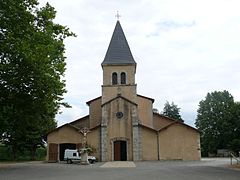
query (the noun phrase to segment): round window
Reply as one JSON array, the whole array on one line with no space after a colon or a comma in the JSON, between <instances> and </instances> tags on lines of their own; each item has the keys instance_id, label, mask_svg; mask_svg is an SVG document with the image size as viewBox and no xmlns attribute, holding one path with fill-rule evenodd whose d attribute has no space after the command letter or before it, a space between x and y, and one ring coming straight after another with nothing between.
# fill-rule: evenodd
<instances>
[{"instance_id":1,"label":"round window","mask_svg":"<svg viewBox=\"0 0 240 180\"><path fill-rule=\"evenodd\" d=\"M116 117L120 119L121 118L123 117L123 113L121 112L117 112L116 115Z\"/></svg>"}]
</instances>

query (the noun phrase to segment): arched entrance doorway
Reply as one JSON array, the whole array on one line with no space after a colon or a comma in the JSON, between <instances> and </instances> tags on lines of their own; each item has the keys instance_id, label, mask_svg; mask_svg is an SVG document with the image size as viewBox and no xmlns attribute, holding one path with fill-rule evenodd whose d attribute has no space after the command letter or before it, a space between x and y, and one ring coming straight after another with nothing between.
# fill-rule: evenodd
<instances>
[{"instance_id":1,"label":"arched entrance doorway","mask_svg":"<svg viewBox=\"0 0 240 180\"><path fill-rule=\"evenodd\" d=\"M127 142L123 140L116 140L118 141L114 141L114 161L126 161L127 159Z\"/></svg>"}]
</instances>

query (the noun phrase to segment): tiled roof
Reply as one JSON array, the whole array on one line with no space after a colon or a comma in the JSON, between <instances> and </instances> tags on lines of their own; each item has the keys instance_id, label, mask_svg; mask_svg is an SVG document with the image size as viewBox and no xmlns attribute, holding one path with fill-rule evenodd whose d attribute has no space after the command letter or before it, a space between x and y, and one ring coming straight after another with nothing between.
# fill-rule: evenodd
<instances>
[{"instance_id":1,"label":"tiled roof","mask_svg":"<svg viewBox=\"0 0 240 180\"><path fill-rule=\"evenodd\" d=\"M112 37L107 51L103 63L102 61L102 65L121 65L132 64L136 64L136 62L135 62L131 52L127 41L121 26L119 21L117 21Z\"/></svg>"}]
</instances>

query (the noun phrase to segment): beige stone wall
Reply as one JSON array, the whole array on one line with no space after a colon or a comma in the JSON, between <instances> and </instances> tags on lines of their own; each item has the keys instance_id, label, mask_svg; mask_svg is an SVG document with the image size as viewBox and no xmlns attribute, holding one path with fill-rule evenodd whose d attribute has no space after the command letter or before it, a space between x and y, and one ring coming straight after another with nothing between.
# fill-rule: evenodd
<instances>
[{"instance_id":1,"label":"beige stone wall","mask_svg":"<svg viewBox=\"0 0 240 180\"><path fill-rule=\"evenodd\" d=\"M142 127L142 156L142 160L158 160L158 154L157 143L158 145L157 138L157 132L151 130L147 128Z\"/></svg>"},{"instance_id":2,"label":"beige stone wall","mask_svg":"<svg viewBox=\"0 0 240 180\"><path fill-rule=\"evenodd\" d=\"M126 74L127 79L126 84L130 84L131 85L135 84L135 65L125 65L123 66L119 65L117 66L103 66L103 85L112 85L112 73L116 72L118 75L118 82L120 82L120 76L121 72L125 72Z\"/></svg>"},{"instance_id":3,"label":"beige stone wall","mask_svg":"<svg viewBox=\"0 0 240 180\"><path fill-rule=\"evenodd\" d=\"M74 129L68 126L65 126L49 134L47 138L48 142L48 144L52 143L56 144L69 143L77 144L79 143L83 143L83 135L78 132ZM93 155L97 158L99 159L100 154L99 150L100 140L100 129L99 127L92 130L91 131L87 136L87 143L93 147L96 148L96 152L91 155Z\"/></svg>"},{"instance_id":4,"label":"beige stone wall","mask_svg":"<svg viewBox=\"0 0 240 180\"><path fill-rule=\"evenodd\" d=\"M135 65L126 65L122 66L103 66L103 77L102 96L102 104L103 104L116 97L118 95L116 94L120 94L124 97L134 102L138 101L137 100L136 97L136 93L135 74ZM127 73L126 74L126 84L124 85L120 85L120 76L121 72ZM112 73L114 73L115 71L118 75L118 85L112 85Z\"/></svg>"},{"instance_id":5,"label":"beige stone wall","mask_svg":"<svg viewBox=\"0 0 240 180\"><path fill-rule=\"evenodd\" d=\"M113 161L113 144L115 140L126 140L127 142L127 160L131 160L133 159L132 154L132 129L131 110L132 104L128 102L121 98L119 98L106 105L108 109L108 118L109 116L108 123L108 145L107 149L108 153L108 159L109 161ZM116 113L120 111L123 112L124 116L120 119L116 118Z\"/></svg>"},{"instance_id":6,"label":"beige stone wall","mask_svg":"<svg viewBox=\"0 0 240 180\"><path fill-rule=\"evenodd\" d=\"M103 86L102 89L102 104L103 104L114 98L119 94L127 99L128 99L133 102L136 103L136 85L120 85L116 86Z\"/></svg>"},{"instance_id":7,"label":"beige stone wall","mask_svg":"<svg viewBox=\"0 0 240 180\"><path fill-rule=\"evenodd\" d=\"M101 123L101 112L102 114L101 107L101 98L100 98L96 100L91 102L89 109L90 121L90 127L88 128L92 128L95 127Z\"/></svg>"},{"instance_id":8,"label":"beige stone wall","mask_svg":"<svg viewBox=\"0 0 240 180\"><path fill-rule=\"evenodd\" d=\"M199 133L191 128L188 127L178 123L175 124L162 131L160 131L159 138L160 158L160 160L200 160L200 154Z\"/></svg>"},{"instance_id":9,"label":"beige stone wall","mask_svg":"<svg viewBox=\"0 0 240 180\"><path fill-rule=\"evenodd\" d=\"M92 132L88 133L87 138L87 143L94 148L95 148L96 152L95 151L92 155L99 159L100 159L100 146L99 148L100 142L100 127L96 128L90 131Z\"/></svg>"},{"instance_id":10,"label":"beige stone wall","mask_svg":"<svg viewBox=\"0 0 240 180\"><path fill-rule=\"evenodd\" d=\"M68 126L63 126L65 127L60 128L57 130L51 133L47 136L47 139L48 143L54 143L58 144L65 143L73 143L75 144L83 142L83 138L82 134L81 134L72 128Z\"/></svg>"},{"instance_id":11,"label":"beige stone wall","mask_svg":"<svg viewBox=\"0 0 240 180\"><path fill-rule=\"evenodd\" d=\"M160 116L159 115L154 113L153 116L153 125L154 129L158 130L174 122L172 121L174 120L171 120L167 118Z\"/></svg>"},{"instance_id":12,"label":"beige stone wall","mask_svg":"<svg viewBox=\"0 0 240 180\"><path fill-rule=\"evenodd\" d=\"M83 135L76 131L76 130L69 126L64 126L54 131L49 134L48 134L47 138L48 146L49 144L53 143L54 144L71 143L75 144L82 143L83 141ZM48 147L47 158L47 160L49 160L49 145ZM55 152L58 153L60 152Z\"/></svg>"},{"instance_id":13,"label":"beige stone wall","mask_svg":"<svg viewBox=\"0 0 240 180\"><path fill-rule=\"evenodd\" d=\"M149 127L153 127L153 118L152 105L152 101L149 99L144 98L139 96L137 96L137 100L139 116L139 119L142 124Z\"/></svg>"}]
</instances>

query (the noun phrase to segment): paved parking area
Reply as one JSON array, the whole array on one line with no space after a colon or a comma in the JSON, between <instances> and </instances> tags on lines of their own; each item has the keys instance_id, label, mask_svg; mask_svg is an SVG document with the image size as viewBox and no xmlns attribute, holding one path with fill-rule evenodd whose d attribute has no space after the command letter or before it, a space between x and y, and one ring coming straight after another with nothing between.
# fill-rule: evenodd
<instances>
[{"instance_id":1,"label":"paved parking area","mask_svg":"<svg viewBox=\"0 0 240 180\"><path fill-rule=\"evenodd\" d=\"M134 164L137 167L120 167L116 168L116 167L101 168L105 163L98 163L91 165L86 166L77 164L55 163L44 163L40 162L28 163L20 163L8 165L5 168L4 165L0 166L0 180L67 180L96 180L94 179L103 180L120 180L124 179L135 180L204 180L240 180L240 170L231 169L227 167L229 164L229 159L203 159L202 161L194 162L169 161L163 162L156 161L148 162L150 161L142 162L130 162L130 164Z\"/></svg>"},{"instance_id":2,"label":"paved parking area","mask_svg":"<svg viewBox=\"0 0 240 180\"><path fill-rule=\"evenodd\" d=\"M102 168L127 168L136 167L135 163L131 161L116 161L112 162L107 162L100 166Z\"/></svg>"}]
</instances>

